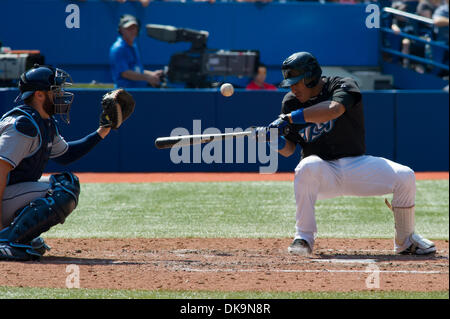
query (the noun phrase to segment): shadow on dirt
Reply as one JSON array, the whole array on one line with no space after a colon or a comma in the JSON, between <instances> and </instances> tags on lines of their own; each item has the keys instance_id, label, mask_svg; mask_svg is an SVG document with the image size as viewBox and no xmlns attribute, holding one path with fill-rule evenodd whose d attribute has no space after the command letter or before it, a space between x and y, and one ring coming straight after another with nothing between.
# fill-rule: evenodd
<instances>
[{"instance_id":1,"label":"shadow on dirt","mask_svg":"<svg viewBox=\"0 0 450 319\"><path fill-rule=\"evenodd\" d=\"M64 264L87 265L137 265L142 264L139 262L127 261L123 261L111 259L91 258L84 258L64 257L48 256L44 256L36 263L43 264Z\"/></svg>"}]
</instances>

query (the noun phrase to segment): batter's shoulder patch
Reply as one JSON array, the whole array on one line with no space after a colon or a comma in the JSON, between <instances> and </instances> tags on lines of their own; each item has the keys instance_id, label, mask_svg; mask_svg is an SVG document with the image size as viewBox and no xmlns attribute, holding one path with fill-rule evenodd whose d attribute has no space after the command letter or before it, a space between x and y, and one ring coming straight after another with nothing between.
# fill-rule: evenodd
<instances>
[{"instance_id":1,"label":"batter's shoulder patch","mask_svg":"<svg viewBox=\"0 0 450 319\"><path fill-rule=\"evenodd\" d=\"M14 125L15 125L15 129L20 133L28 137L36 137L38 133L38 131L35 125L29 118L24 115L21 115L16 118Z\"/></svg>"},{"instance_id":2,"label":"batter's shoulder patch","mask_svg":"<svg viewBox=\"0 0 450 319\"><path fill-rule=\"evenodd\" d=\"M340 88L347 91L359 91L359 87L357 82L352 78L348 77L344 77L346 78L342 78L342 79L339 84L340 84Z\"/></svg>"}]
</instances>

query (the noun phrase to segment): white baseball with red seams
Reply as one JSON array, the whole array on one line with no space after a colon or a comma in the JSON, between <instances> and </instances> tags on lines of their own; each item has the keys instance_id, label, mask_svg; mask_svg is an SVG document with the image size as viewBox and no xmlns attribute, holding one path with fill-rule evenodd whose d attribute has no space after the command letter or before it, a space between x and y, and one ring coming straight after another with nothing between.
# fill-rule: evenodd
<instances>
[{"instance_id":1,"label":"white baseball with red seams","mask_svg":"<svg viewBox=\"0 0 450 319\"><path fill-rule=\"evenodd\" d=\"M229 97L233 95L234 93L234 88L232 84L228 83L225 83L221 85L220 90L221 94L226 97Z\"/></svg>"}]
</instances>

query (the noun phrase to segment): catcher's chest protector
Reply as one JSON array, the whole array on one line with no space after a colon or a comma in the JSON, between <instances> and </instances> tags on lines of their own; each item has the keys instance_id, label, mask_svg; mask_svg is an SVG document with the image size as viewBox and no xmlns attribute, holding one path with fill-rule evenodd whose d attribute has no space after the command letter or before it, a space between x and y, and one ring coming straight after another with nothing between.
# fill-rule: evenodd
<instances>
[{"instance_id":1,"label":"catcher's chest protector","mask_svg":"<svg viewBox=\"0 0 450 319\"><path fill-rule=\"evenodd\" d=\"M56 124L52 118L48 120L42 119L37 111L33 108L29 106L24 105L16 108L5 114L3 118L13 114L25 115L36 128L38 132L39 144L38 148L33 155L22 160L17 167L10 172L9 176L8 185L16 184L21 182L36 181L41 177L49 158L51 151L53 141L57 133Z\"/></svg>"}]
</instances>

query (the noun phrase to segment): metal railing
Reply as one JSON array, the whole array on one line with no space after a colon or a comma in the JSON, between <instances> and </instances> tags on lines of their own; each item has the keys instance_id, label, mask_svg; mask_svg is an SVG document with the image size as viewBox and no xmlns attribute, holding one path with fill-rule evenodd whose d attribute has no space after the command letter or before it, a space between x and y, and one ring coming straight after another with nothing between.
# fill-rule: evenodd
<instances>
[{"instance_id":1,"label":"metal railing","mask_svg":"<svg viewBox=\"0 0 450 319\"><path fill-rule=\"evenodd\" d=\"M411 60L416 62L434 67L443 70L449 71L449 65L443 63L445 54L448 54L449 46L445 43L433 40L429 37L403 32L396 32L386 25L386 21L390 21L392 15L398 16L409 21L414 30L419 30L420 25L430 28L430 34L434 34L435 25L432 19L409 13L399 10L387 7L386 6L383 10L382 20L384 20L384 26L380 28L382 39L381 52L389 54L394 56ZM429 50L424 50L426 54L424 57L411 54L406 54L402 52L401 43L404 38L423 44L425 48L429 48ZM396 44L399 48L392 48L392 41ZM392 40L389 42L388 36ZM437 73L436 70L432 73ZM385 44L391 44L388 46ZM429 51L428 55L426 51Z\"/></svg>"}]
</instances>

